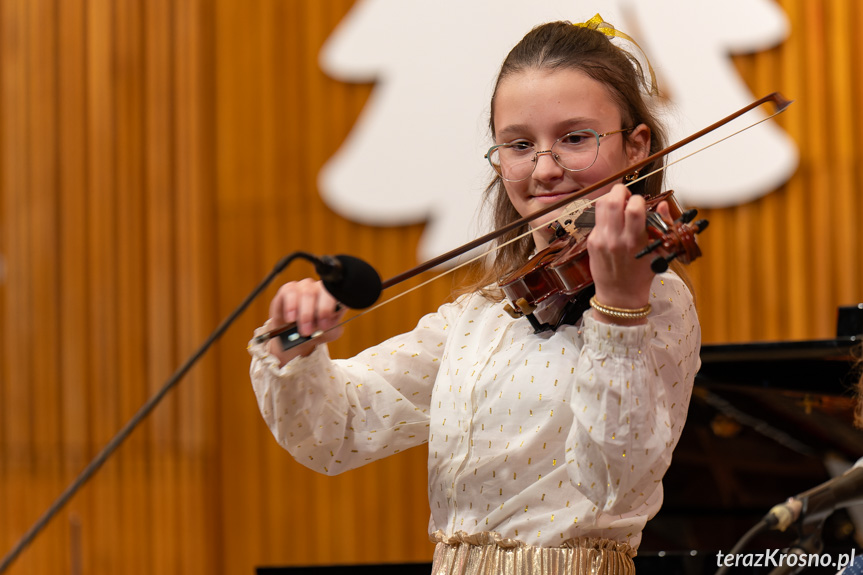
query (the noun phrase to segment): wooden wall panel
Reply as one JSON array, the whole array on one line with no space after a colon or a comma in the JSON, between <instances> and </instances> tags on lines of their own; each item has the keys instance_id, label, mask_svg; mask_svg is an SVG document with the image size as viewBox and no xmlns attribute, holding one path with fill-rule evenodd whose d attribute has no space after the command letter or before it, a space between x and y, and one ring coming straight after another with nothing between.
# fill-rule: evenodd
<instances>
[{"instance_id":1,"label":"wooden wall panel","mask_svg":"<svg viewBox=\"0 0 863 575\"><path fill-rule=\"evenodd\" d=\"M779 47L759 54L735 58L738 68L756 95L778 90L796 102L776 121L796 139L801 155L799 168L792 180L768 196L749 204L722 210L703 210L701 215L711 220L710 230L703 242L705 257L693 266L706 342L827 338L835 335L837 306L855 304L863 298L860 271L859 231L861 174L859 169L861 118L853 105L861 96L860 42L853 32L862 15L857 2L780 2L792 21L792 36Z\"/></svg>"},{"instance_id":2,"label":"wooden wall panel","mask_svg":"<svg viewBox=\"0 0 863 575\"><path fill-rule=\"evenodd\" d=\"M105 444L286 252L357 254L388 278L413 265L422 226L374 228L350 222L327 209L316 191L316 174L349 132L373 86L342 84L326 77L318 68L319 48L351 6L352 0L159 0L116 2L109 0L11 0L0 2L0 501L0 553L5 553ZM275 285L249 309L10 568L9 573L252 573L255 565L428 560L425 449L416 449L336 478L319 477L298 464L274 443L258 414L248 380L245 345L253 329L264 320ZM863 118L854 103L862 101L863 6L852 0L781 0L793 26L789 41L762 53L735 57L735 64L756 95L778 90L797 102L777 120L800 145L801 165L792 180L764 198L733 208L701 211L712 223L702 240L705 257L692 266L706 342L825 338L834 335L836 307L863 300L861 254ZM345 356L410 327L447 297L452 279L446 278L351 323L331 352ZM312 268L297 262L281 279L307 276Z\"/></svg>"},{"instance_id":3,"label":"wooden wall panel","mask_svg":"<svg viewBox=\"0 0 863 575\"><path fill-rule=\"evenodd\" d=\"M89 355L90 341L84 336L89 330L89 292L87 237L92 222L88 219L86 122L87 91L83 81L86 62L85 43L86 17L83 1L72 0L58 4L58 13L45 21L55 23L59 40L57 71L59 95L53 97L57 110L59 227L60 241L57 247L57 256L45 260L58 268L60 275L56 288L61 312L56 320L56 338L63 343L55 349L62 368L54 384L61 411L59 420L61 424L60 453L62 468L58 483L66 484L82 469L94 452L88 448L89 419L92 413L89 393L91 378ZM55 542L61 546L54 559L81 568L81 539L73 540L70 532L80 524L81 510L92 500L89 495L82 494L70 504L68 512L54 521L63 536L55 536ZM35 501L44 510L61 486L57 485L54 489L42 493ZM21 531L4 533L5 548L9 549ZM21 559L22 564L39 552L34 549ZM3 116L18 113L3 107ZM32 524L33 514L21 518ZM4 414L15 407L3 405ZM15 385L27 386L27 382L19 381ZM10 190L5 188L4 196L8 197ZM10 338L17 331L10 328Z\"/></svg>"}]
</instances>

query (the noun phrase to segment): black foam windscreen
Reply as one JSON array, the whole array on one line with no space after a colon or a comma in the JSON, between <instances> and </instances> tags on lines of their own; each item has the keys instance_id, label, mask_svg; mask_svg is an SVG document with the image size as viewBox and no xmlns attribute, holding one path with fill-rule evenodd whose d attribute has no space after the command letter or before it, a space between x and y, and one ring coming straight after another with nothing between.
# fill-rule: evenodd
<instances>
[{"instance_id":1,"label":"black foam windscreen","mask_svg":"<svg viewBox=\"0 0 863 575\"><path fill-rule=\"evenodd\" d=\"M338 262L340 273L332 274L327 278L322 278L323 284L327 291L340 302L351 308L357 309L369 307L376 302L382 291L382 284L380 276L372 266L361 259L348 255L341 254L332 257Z\"/></svg>"}]
</instances>

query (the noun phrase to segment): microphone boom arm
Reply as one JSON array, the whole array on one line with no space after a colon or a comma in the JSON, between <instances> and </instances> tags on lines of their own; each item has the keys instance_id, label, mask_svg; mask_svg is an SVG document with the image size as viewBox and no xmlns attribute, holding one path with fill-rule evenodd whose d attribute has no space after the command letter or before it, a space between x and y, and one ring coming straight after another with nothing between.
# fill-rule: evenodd
<instances>
[{"instance_id":1,"label":"microphone boom arm","mask_svg":"<svg viewBox=\"0 0 863 575\"><path fill-rule=\"evenodd\" d=\"M101 467L128 437L137 426L146 418L168 393L185 375L246 309L293 260L299 258L315 261L314 256L305 252L295 252L281 259L271 271L249 294L241 303L210 335L205 341L175 372L163 385L134 415L116 434L90 462L77 477L19 540L0 562L0 573L5 572L12 563L74 495Z\"/></svg>"}]
</instances>

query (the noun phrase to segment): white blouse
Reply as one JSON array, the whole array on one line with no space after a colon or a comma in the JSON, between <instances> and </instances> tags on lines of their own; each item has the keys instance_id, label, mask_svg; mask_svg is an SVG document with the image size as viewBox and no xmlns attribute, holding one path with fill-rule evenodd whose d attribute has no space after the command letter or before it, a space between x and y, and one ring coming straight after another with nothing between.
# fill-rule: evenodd
<instances>
[{"instance_id":1,"label":"white blouse","mask_svg":"<svg viewBox=\"0 0 863 575\"><path fill-rule=\"evenodd\" d=\"M536 335L526 319L511 319L501 305L472 294L423 317L413 331L394 337L347 360L331 360L323 344L306 358L297 358L280 368L263 344L251 344L251 377L261 413L278 442L303 465L331 476L423 443L428 443L430 532L439 538L485 532L539 546L556 546L573 537L601 537L638 547L645 522L659 511L663 496L661 482L685 421L695 374L699 367L700 331L692 296L678 276L668 273L655 277L651 294L652 312L646 325L627 328L594 321L594 309L585 313L580 324Z\"/></svg>"}]
</instances>

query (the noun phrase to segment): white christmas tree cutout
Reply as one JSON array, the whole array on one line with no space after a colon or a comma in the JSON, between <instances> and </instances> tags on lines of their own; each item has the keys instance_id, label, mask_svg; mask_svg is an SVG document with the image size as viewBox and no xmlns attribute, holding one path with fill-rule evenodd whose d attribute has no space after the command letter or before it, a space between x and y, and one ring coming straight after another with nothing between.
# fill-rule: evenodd
<instances>
[{"instance_id":1,"label":"white christmas tree cutout","mask_svg":"<svg viewBox=\"0 0 863 575\"><path fill-rule=\"evenodd\" d=\"M321 67L332 77L347 82L376 82L370 100L342 147L325 166L319 177L320 192L330 207L345 217L371 225L399 225L426 221L418 259L425 260L466 242L488 228L478 218L482 194L492 174L482 155L491 144L488 127L489 99L497 71L508 50L534 25L553 20L585 21L598 12L611 24L634 37L649 56L669 105L663 111L671 143L708 125L763 95L752 95L729 60L732 53L752 53L779 44L788 34L787 18L772 0L728 0L723 3L687 0L588 1L556 0L366 0L358 2L327 42L321 54ZM666 179L684 204L700 207L721 207L741 204L765 195L789 179L798 164L794 143L772 120L671 167ZM757 112L739 120L694 146L699 147L759 118ZM692 151L691 145L676 155Z\"/></svg>"}]
</instances>

